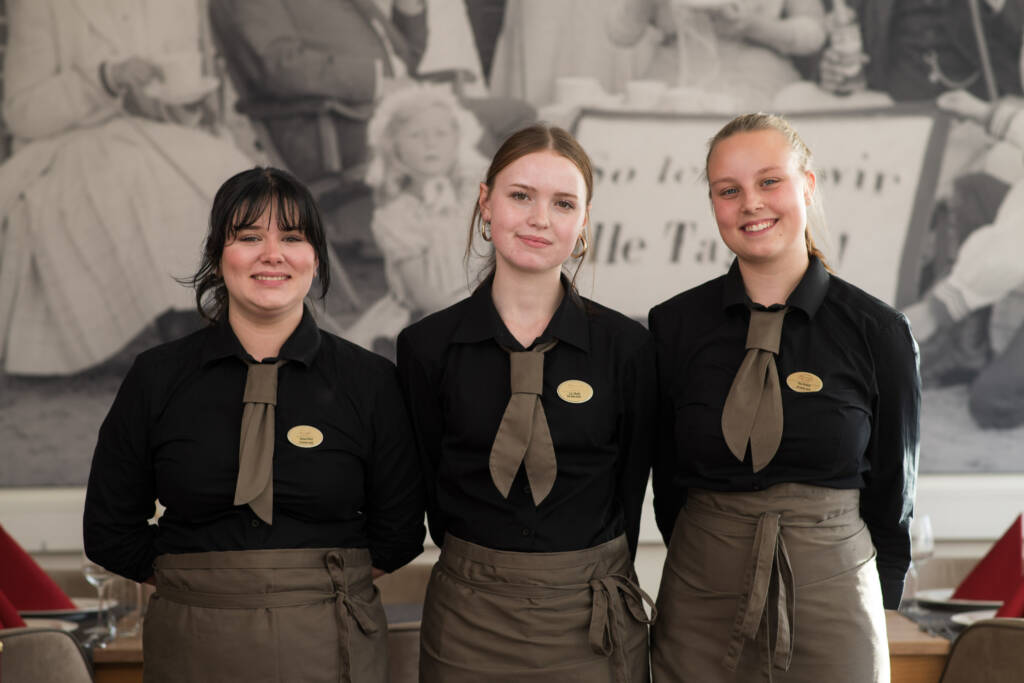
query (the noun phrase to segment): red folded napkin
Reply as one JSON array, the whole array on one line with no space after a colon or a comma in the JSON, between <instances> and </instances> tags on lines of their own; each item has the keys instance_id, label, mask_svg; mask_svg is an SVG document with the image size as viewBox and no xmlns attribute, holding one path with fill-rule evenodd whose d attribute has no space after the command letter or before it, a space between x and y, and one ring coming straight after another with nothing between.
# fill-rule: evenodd
<instances>
[{"instance_id":1,"label":"red folded napkin","mask_svg":"<svg viewBox=\"0 0 1024 683\"><path fill-rule=\"evenodd\" d=\"M1003 605L996 613L995 617L1004 617L1019 618L1024 617L1024 578L1022 578L1015 592L1009 598L1005 600Z\"/></svg>"},{"instance_id":2,"label":"red folded napkin","mask_svg":"<svg viewBox=\"0 0 1024 683\"><path fill-rule=\"evenodd\" d=\"M1015 521L956 589L953 594L953 599L978 600L997 600L1006 602L1011 599L1022 580L1024 573L1024 532L1022 532L1022 515L1018 515Z\"/></svg>"},{"instance_id":3,"label":"red folded napkin","mask_svg":"<svg viewBox=\"0 0 1024 683\"><path fill-rule=\"evenodd\" d=\"M6 594L11 604L18 610L76 609L74 603L4 529L0 525L0 591Z\"/></svg>"},{"instance_id":4,"label":"red folded napkin","mask_svg":"<svg viewBox=\"0 0 1024 683\"><path fill-rule=\"evenodd\" d=\"M5 595L3 591L0 591L0 628L26 627L25 623L18 613L18 612Z\"/></svg>"}]
</instances>

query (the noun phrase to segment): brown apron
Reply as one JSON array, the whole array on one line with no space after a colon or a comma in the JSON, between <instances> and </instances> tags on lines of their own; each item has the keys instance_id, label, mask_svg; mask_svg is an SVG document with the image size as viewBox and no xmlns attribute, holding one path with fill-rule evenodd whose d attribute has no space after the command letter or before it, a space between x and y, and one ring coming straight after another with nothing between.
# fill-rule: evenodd
<instances>
[{"instance_id":1,"label":"brown apron","mask_svg":"<svg viewBox=\"0 0 1024 683\"><path fill-rule=\"evenodd\" d=\"M245 681L249 683L319 682L330 683L387 683L387 623L376 586L372 583L370 554L365 548L260 550L160 555L155 562L156 591L149 604L143 628L144 676L145 683Z\"/></svg>"},{"instance_id":2,"label":"brown apron","mask_svg":"<svg viewBox=\"0 0 1024 683\"><path fill-rule=\"evenodd\" d=\"M655 683L709 683L771 681L789 683L865 683L889 681L889 660L881 591L870 534L859 514L859 492L785 482L760 492L722 493L691 489L674 527L657 602L659 619L652 632L652 666Z\"/></svg>"},{"instance_id":3,"label":"brown apron","mask_svg":"<svg viewBox=\"0 0 1024 683\"><path fill-rule=\"evenodd\" d=\"M639 587L624 536L586 550L550 553L528 553L492 550L447 535L440 559L432 573L426 595L421 633L420 683L640 683L649 681L648 644L648 617L643 604L652 600Z\"/></svg>"}]
</instances>

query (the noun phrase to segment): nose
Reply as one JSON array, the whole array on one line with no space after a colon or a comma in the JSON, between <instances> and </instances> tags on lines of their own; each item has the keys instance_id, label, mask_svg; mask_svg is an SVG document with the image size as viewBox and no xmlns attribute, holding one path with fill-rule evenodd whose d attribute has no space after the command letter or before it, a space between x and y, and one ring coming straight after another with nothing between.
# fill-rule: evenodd
<instances>
[{"instance_id":1,"label":"nose","mask_svg":"<svg viewBox=\"0 0 1024 683\"><path fill-rule=\"evenodd\" d=\"M751 213L755 212L763 207L763 200L759 193L755 191L744 193L742 208L745 212Z\"/></svg>"},{"instance_id":2,"label":"nose","mask_svg":"<svg viewBox=\"0 0 1024 683\"><path fill-rule=\"evenodd\" d=\"M261 252L261 260L265 262L279 262L283 259L279 242L271 236L263 241L263 248Z\"/></svg>"},{"instance_id":3,"label":"nose","mask_svg":"<svg viewBox=\"0 0 1024 683\"><path fill-rule=\"evenodd\" d=\"M548 227L549 221L548 206L543 202L539 201L535 203L531 212L530 219L531 224L537 227L544 228Z\"/></svg>"}]
</instances>

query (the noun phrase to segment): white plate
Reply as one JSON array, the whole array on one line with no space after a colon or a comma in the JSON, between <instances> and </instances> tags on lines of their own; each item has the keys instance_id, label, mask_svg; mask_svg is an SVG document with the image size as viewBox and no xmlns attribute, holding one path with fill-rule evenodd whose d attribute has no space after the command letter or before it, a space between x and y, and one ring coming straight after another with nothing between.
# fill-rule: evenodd
<instances>
[{"instance_id":1,"label":"white plate","mask_svg":"<svg viewBox=\"0 0 1024 683\"><path fill-rule=\"evenodd\" d=\"M56 619L38 618L22 618L28 628L46 628L57 629L70 632L74 631L78 628L78 624L72 621Z\"/></svg>"},{"instance_id":2,"label":"white plate","mask_svg":"<svg viewBox=\"0 0 1024 683\"><path fill-rule=\"evenodd\" d=\"M987 609L985 610L980 610L964 612L954 614L949 618L955 623L964 626L969 626L978 621L995 617L997 609Z\"/></svg>"},{"instance_id":3,"label":"white plate","mask_svg":"<svg viewBox=\"0 0 1024 683\"><path fill-rule=\"evenodd\" d=\"M28 617L57 618L63 616L68 616L92 614L98 612L99 606L99 602L97 598L73 598L72 601L75 605L74 609L29 610L25 610L18 612L23 618ZM113 606L113 601L108 601L107 606Z\"/></svg>"},{"instance_id":4,"label":"white plate","mask_svg":"<svg viewBox=\"0 0 1024 683\"><path fill-rule=\"evenodd\" d=\"M920 589L914 597L920 604L942 607L973 607L977 609L984 609L999 608L1004 603L1001 601L987 600L975 600L953 599L952 596L954 592L954 588L939 588L935 589Z\"/></svg>"},{"instance_id":5,"label":"white plate","mask_svg":"<svg viewBox=\"0 0 1024 683\"><path fill-rule=\"evenodd\" d=\"M153 81L144 88L145 94L168 104L175 104L179 105L192 103L197 101L217 88L221 82L216 78L207 76L194 83L183 86L165 83L160 81Z\"/></svg>"}]
</instances>

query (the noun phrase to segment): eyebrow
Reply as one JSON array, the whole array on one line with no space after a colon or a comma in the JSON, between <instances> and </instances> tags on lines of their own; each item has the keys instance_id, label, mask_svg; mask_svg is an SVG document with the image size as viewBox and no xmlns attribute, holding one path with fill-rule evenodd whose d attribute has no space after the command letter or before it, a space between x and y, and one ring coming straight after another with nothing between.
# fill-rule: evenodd
<instances>
[{"instance_id":1,"label":"eyebrow","mask_svg":"<svg viewBox=\"0 0 1024 683\"><path fill-rule=\"evenodd\" d=\"M268 230L265 226L258 225L254 223L239 224L232 229L236 232L239 232L245 230ZM297 231L304 232L300 225L296 224L287 224L283 225L278 225L278 232L284 232Z\"/></svg>"},{"instance_id":2,"label":"eyebrow","mask_svg":"<svg viewBox=\"0 0 1024 683\"><path fill-rule=\"evenodd\" d=\"M530 191L536 192L536 188L527 184L521 183L510 183L510 186L515 187L521 188ZM577 199L578 197L575 193L567 192L556 191L553 195L560 197L568 197L573 199Z\"/></svg>"},{"instance_id":3,"label":"eyebrow","mask_svg":"<svg viewBox=\"0 0 1024 683\"><path fill-rule=\"evenodd\" d=\"M773 166L764 167L756 171L754 175L760 175L770 171L774 171L785 167L774 164ZM731 175L726 177L709 181L709 185L715 185L724 182L737 182Z\"/></svg>"}]
</instances>

